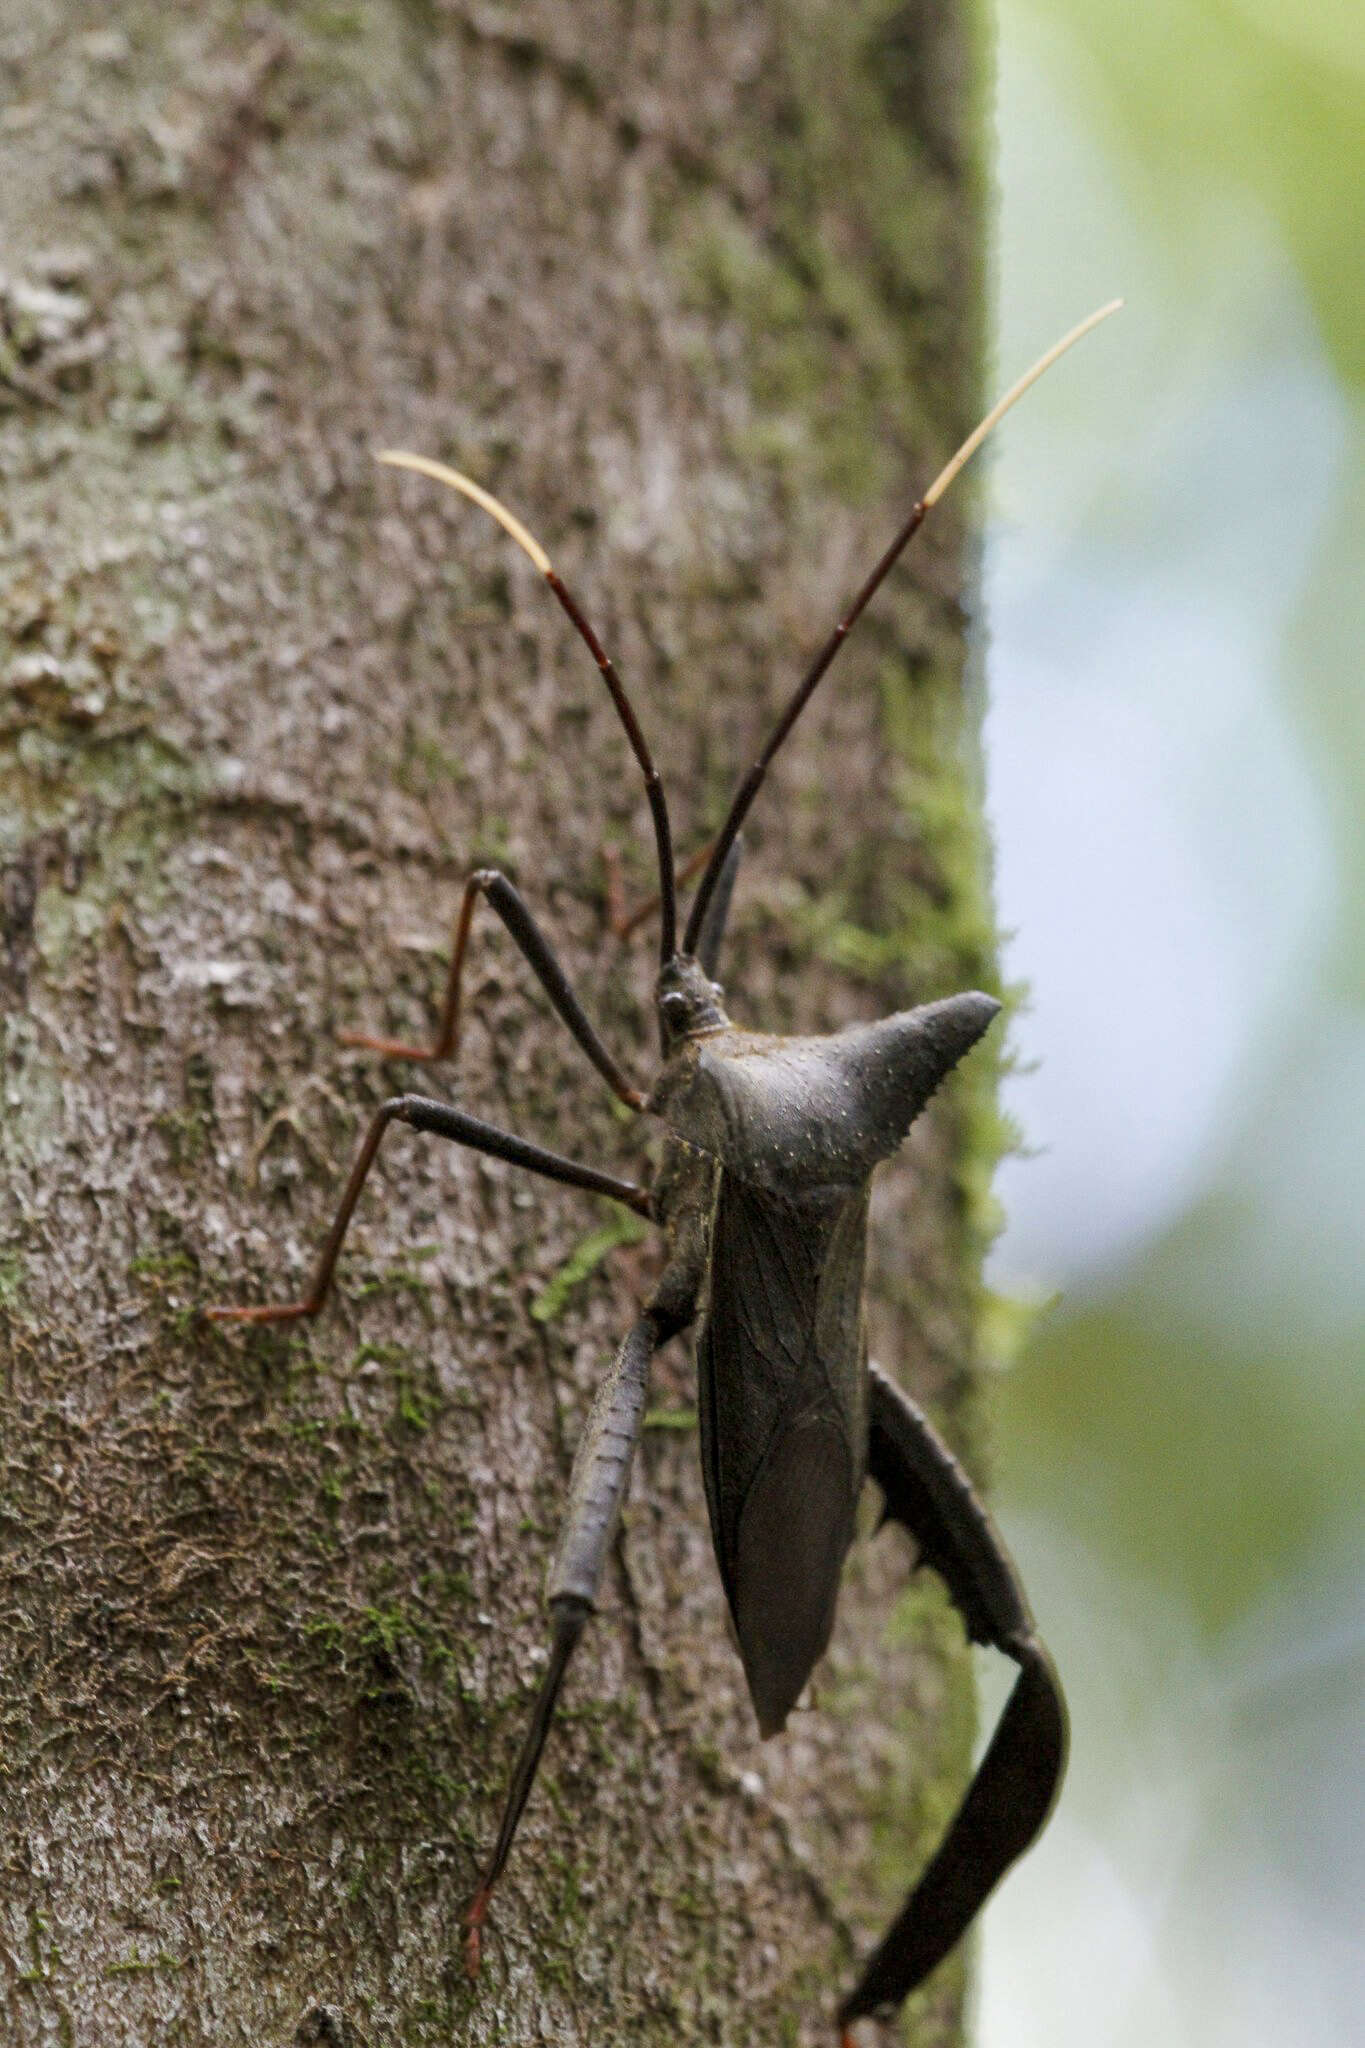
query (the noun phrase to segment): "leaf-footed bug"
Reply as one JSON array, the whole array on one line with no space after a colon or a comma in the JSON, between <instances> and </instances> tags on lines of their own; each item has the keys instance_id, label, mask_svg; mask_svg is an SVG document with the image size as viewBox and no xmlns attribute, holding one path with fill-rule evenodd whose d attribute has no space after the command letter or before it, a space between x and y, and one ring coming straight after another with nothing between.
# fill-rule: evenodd
<instances>
[{"instance_id":1,"label":"leaf-footed bug","mask_svg":"<svg viewBox=\"0 0 1365 2048\"><path fill-rule=\"evenodd\" d=\"M209 1308L209 1318L263 1323L318 1313L359 1194L388 1126L396 1120L629 1206L664 1232L666 1269L599 1388L575 1458L565 1519L548 1583L550 1656L510 1784L495 1845L465 1916L467 1965L477 1972L487 1911L531 1790L565 1672L597 1596L643 1417L653 1354L702 1315L697 1347L701 1457L715 1551L761 1733L779 1732L827 1643L862 1482L870 1475L918 1548L917 1564L940 1574L972 1640L1000 1648L1019 1668L1011 1696L946 1836L838 2012L847 2044L857 2018L895 2009L955 1945L1006 1868L1032 1843L1050 1812L1066 1759L1064 1698L1006 1550L966 1476L918 1407L867 1358L862 1307L868 1198L874 1166L894 1152L938 1085L988 1027L999 1005L971 991L824 1037L781 1038L743 1030L727 1018L715 976L739 857L741 828L771 763L856 620L931 509L996 422L1058 357L1118 307L1115 300L1067 333L994 407L924 493L809 667L735 796L707 857L680 942L670 820L660 777L630 701L604 647L538 541L494 496L462 474L420 456L388 452L379 459L443 482L484 508L533 561L594 656L644 779L656 842L661 955L656 994L662 1061L649 1093L637 1090L599 1036L519 891L496 869L473 873L462 897L441 1023L430 1048L350 1034L348 1040L391 1055L431 1060L456 1050L466 944L476 899L483 895L516 941L561 1020L619 1099L663 1122L662 1163L649 1189L548 1151L439 1101L409 1093L383 1103L362 1142L306 1297L284 1305Z\"/></svg>"}]
</instances>

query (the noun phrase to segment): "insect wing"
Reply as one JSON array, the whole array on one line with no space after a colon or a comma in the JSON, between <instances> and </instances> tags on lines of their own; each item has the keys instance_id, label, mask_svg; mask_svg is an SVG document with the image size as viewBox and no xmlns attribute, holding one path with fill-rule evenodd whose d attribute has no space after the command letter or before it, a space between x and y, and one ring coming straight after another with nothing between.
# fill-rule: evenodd
<instances>
[{"instance_id":1,"label":"insect wing","mask_svg":"<svg viewBox=\"0 0 1365 2048\"><path fill-rule=\"evenodd\" d=\"M861 1300L865 1253L867 1188L816 1190L798 1202L778 1199L727 1174L722 1177L713 1230L709 1308L698 1350L702 1458L715 1547L761 1732L779 1731L827 1642L866 1461L867 1426Z\"/></svg>"}]
</instances>

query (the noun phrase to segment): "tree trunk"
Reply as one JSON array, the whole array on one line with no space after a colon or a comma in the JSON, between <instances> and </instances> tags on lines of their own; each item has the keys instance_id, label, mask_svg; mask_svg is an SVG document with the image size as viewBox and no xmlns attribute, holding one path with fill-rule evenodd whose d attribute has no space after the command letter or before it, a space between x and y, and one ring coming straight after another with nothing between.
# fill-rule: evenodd
<instances>
[{"instance_id":1,"label":"tree trunk","mask_svg":"<svg viewBox=\"0 0 1365 2048\"><path fill-rule=\"evenodd\" d=\"M929 1584L900 1599L910 1555L891 1534L856 1551L832 1651L784 1737L759 1745L709 1548L684 1346L663 1354L624 1525L471 1986L460 1968L460 1924L544 1657L543 1577L589 1395L658 1263L614 1209L401 1129L390 1136L318 1321L248 1333L202 1322L206 1302L283 1299L305 1280L367 1115L403 1087L452 1094L484 1118L629 1176L647 1170L639 1126L618 1114L492 919L475 924L469 1026L457 1066L425 1071L338 1046L339 1029L430 1032L463 875L489 859L515 874L610 1042L646 1082L653 1048L651 940L607 936L602 847L618 847L633 891L650 888L649 824L638 777L593 666L530 565L479 510L371 459L395 443L457 462L498 491L547 545L617 656L664 767L683 856L704 839L796 673L978 406L981 201L970 12L913 0L767 0L741 7L620 0L165 6L8 3L0 31L0 460L4 473L0 837L2 1520L0 1609L1 2031L15 2043L813 2042L952 1807L972 1736L969 1676L957 1623ZM946 503L815 701L755 813L724 969L732 1015L772 1030L823 1029L992 978L963 642L968 520ZM965 1444L992 1119L982 1053L918 1125L875 1202L872 1347ZM963 1975L955 1960L913 2002L917 2041L955 2039Z\"/></svg>"}]
</instances>

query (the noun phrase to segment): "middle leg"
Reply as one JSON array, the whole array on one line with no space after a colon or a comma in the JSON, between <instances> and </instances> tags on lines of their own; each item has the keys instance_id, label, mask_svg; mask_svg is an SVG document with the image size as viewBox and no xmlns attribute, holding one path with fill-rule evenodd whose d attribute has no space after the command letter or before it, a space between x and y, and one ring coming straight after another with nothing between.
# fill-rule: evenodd
<instances>
[{"instance_id":1,"label":"middle leg","mask_svg":"<svg viewBox=\"0 0 1365 2048\"><path fill-rule=\"evenodd\" d=\"M653 1216L653 1200L646 1189L566 1158L485 1123L445 1103L412 1094L389 1099L376 1111L357 1155L307 1293L294 1302L253 1306L212 1306L203 1312L212 1321L281 1322L317 1314L330 1288L335 1266L359 1195L390 1123L400 1121L526 1168L539 1176L614 1198L649 1219Z\"/></svg>"}]
</instances>

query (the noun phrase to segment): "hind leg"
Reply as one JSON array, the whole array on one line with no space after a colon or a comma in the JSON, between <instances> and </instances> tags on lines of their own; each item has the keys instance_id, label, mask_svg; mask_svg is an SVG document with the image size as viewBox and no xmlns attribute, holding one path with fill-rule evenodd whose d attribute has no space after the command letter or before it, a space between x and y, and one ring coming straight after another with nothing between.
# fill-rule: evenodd
<instances>
[{"instance_id":1,"label":"hind leg","mask_svg":"<svg viewBox=\"0 0 1365 2048\"><path fill-rule=\"evenodd\" d=\"M858 2018L897 2008L958 1942L1005 1871L1034 1841L1050 1814L1065 1765L1067 1742L1066 1706L1048 1654L1036 1633L1014 1566L968 1478L920 1410L878 1368L871 1366L869 1470L886 1494L886 1517L901 1522L920 1546L919 1562L940 1573L973 1641L998 1647L1019 1666L1018 1678L984 1757L939 1848L839 2010L845 2030Z\"/></svg>"},{"instance_id":2,"label":"hind leg","mask_svg":"<svg viewBox=\"0 0 1365 2048\"><path fill-rule=\"evenodd\" d=\"M616 1526L643 1417L650 1361L670 1329L648 1311L632 1326L596 1396L574 1462L567 1509L547 1592L553 1628L549 1660L509 1785L496 1842L465 1915L467 1971L474 1977L480 1967L483 1930L492 1893L502 1873L536 1776L565 1673L596 1600L608 1548Z\"/></svg>"}]
</instances>

